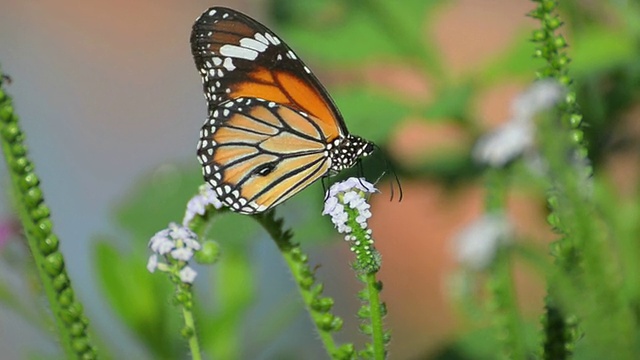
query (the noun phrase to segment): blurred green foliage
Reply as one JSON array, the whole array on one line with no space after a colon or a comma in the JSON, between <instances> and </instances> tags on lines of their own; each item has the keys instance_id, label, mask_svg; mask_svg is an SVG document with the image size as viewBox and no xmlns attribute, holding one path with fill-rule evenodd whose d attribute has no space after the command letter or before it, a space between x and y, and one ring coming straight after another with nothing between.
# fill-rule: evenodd
<instances>
[{"instance_id":1,"label":"blurred green foliage","mask_svg":"<svg viewBox=\"0 0 640 360\"><path fill-rule=\"evenodd\" d=\"M482 134L476 109L478 95L495 85L516 80L527 83L542 63L532 57L534 45L528 40L530 29L525 27L514 34L511 45L462 76L453 76L429 31L429 24L444 10L455 2L414 0L399 2L385 2L377 0L316 0L300 2L272 0L267 7L273 27L315 70L327 75L336 70L360 73L366 66L391 63L412 69L434 88L431 100L404 97L396 91L356 76L354 80L328 85L352 132L374 141L386 149L399 127L409 118L431 123L450 123L460 127L472 141ZM116 251L113 239L101 241L96 248L96 256L104 289L117 312L151 349L163 349L154 354L181 354L178 334L167 332L170 306L157 300L171 295L164 283L141 270L142 244L157 230L182 217L180 211L201 180L195 169L160 171L138 185L116 212L116 221L132 240L134 251ZM569 22L565 28L569 35L572 73L585 115L587 141L597 170L599 160L617 149L608 142L622 115L636 103L640 82L640 67L637 63L640 13L633 4L626 8L611 1L606 8L621 19L623 25L613 26L603 17L589 12L589 21ZM203 342L209 353L228 358L247 354L246 344L241 345L240 332L243 316L256 302L252 271L251 248L258 232L253 224L244 217L231 214L219 218L209 235L222 244L223 260L215 274L215 295L200 294L216 300L198 309L203 329ZM461 144L460 150L426 155L419 162L396 159L385 150L385 155L403 178L436 180L448 185L469 181L478 177L480 170L470 159L471 144ZM332 233L327 220L318 215L322 205L321 184L315 184L283 205L280 210L295 231L295 240L309 244L329 239ZM439 359L490 359L497 344L481 326L461 337L432 357ZM607 193L605 215L610 218L618 246L628 246L633 242L637 223L640 201L626 199L622 216L612 210L615 196L601 188L598 194ZM541 188L540 184L532 183L524 168L516 166L512 178L518 186ZM365 161L365 173L380 174L385 170L385 161L379 158ZM537 325L534 321L526 324L527 348L535 348ZM546 259L528 249L529 259L534 259L537 269L545 274ZM637 296L638 282L633 275L629 281L629 295ZM563 8L581 8L578 1L568 1ZM628 255L623 264L632 268L634 256ZM291 316L283 311L281 319L271 319L277 323ZM355 174L358 170L350 170L337 178ZM638 256L638 250L634 247L628 251ZM133 273L136 280L122 278ZM127 301L134 294L136 301ZM629 16L632 10L638 17ZM238 283L249 284L238 288Z\"/></svg>"},{"instance_id":2,"label":"blurred green foliage","mask_svg":"<svg viewBox=\"0 0 640 360\"><path fill-rule=\"evenodd\" d=\"M431 34L430 25L453 1L312 0L304 1L270 0L265 7L272 20L263 19L317 72L331 79L332 72L361 73L366 66L392 63L412 69L421 80L433 86L433 96L428 100L404 97L394 89L389 89L358 76L352 81L327 84L352 132L374 141L385 150L407 119L458 125L471 141L456 151L425 155L418 162L395 158L386 149L383 153L402 177L414 181L438 181L447 187L477 180L481 172L470 158L471 143L481 134L477 100L480 94L495 85L514 81L529 82L542 62L532 58L534 46L529 40L530 27L518 30L505 50L460 76L454 76ZM621 197L601 174L604 162L613 155L638 152L640 139L626 128L623 119L637 106L640 82L640 6L633 2L603 1L595 5L575 0L560 3L572 61L570 67L585 123L584 132L596 175L595 200L604 235L611 279L620 285L625 305L632 305L635 324L640 315L639 239L640 199L637 194ZM148 238L172 221L180 222L186 203L202 181L198 169L190 166L164 165L141 180L114 210L114 233L96 237L94 260L101 287L114 312L144 346L151 358L185 358L186 349L179 334L177 312L169 301L173 293L166 279L148 273L144 267ZM246 216L227 214L218 219L206 236L222 244L222 257L215 270L203 276L212 285L197 287L196 310L203 346L212 359L245 358L279 334L297 313L288 295L257 324L246 316L258 302L255 258L256 240L264 235ZM322 184L314 184L278 209L295 232L294 240L310 246L330 240L333 233L328 219L319 216L322 206ZM424 354L437 359L491 359L496 345L486 325L486 309L468 307L480 324L457 338L434 354ZM515 186L543 192L522 166L514 165L512 177ZM534 271L546 277L548 264L543 254L523 247L536 264ZM385 168L384 160L372 159L365 163L365 172L375 179ZM0 302L17 309L15 299L0 283ZM580 307L581 295L567 290L568 307ZM527 339L535 339L536 323L535 318L526 324ZM575 357L590 358L584 351L579 342ZM248 321L253 331L254 337L246 336ZM355 174L355 169L340 176Z\"/></svg>"}]
</instances>

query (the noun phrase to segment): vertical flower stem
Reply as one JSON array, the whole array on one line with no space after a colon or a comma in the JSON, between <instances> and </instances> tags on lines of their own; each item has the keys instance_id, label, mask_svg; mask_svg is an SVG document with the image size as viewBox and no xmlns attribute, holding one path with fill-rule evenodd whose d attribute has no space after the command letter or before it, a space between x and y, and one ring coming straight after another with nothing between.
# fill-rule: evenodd
<instances>
[{"instance_id":1,"label":"vertical flower stem","mask_svg":"<svg viewBox=\"0 0 640 360\"><path fill-rule=\"evenodd\" d=\"M370 308L370 316L373 351L373 358L377 360L384 359L386 354L383 322L382 320L383 314L382 302L381 304L379 293L381 289L381 283L377 281L375 272L365 274L365 280L367 285L368 301Z\"/></svg>"},{"instance_id":2,"label":"vertical flower stem","mask_svg":"<svg viewBox=\"0 0 640 360\"><path fill-rule=\"evenodd\" d=\"M497 258L492 267L488 284L489 290L491 294L490 306L493 313L493 321L497 336L501 346L501 356L505 359L526 359L526 350L522 325L517 303L511 265L511 260L507 249L501 249L497 255Z\"/></svg>"},{"instance_id":3,"label":"vertical flower stem","mask_svg":"<svg viewBox=\"0 0 640 360\"><path fill-rule=\"evenodd\" d=\"M493 323L496 335L501 347L501 354L503 358L525 359L526 355L521 318L518 309L509 252L505 249L500 249L496 255L496 260L490 270L487 286L491 297L489 305L490 309L493 314ZM508 175L503 169L487 169L486 180L485 210L488 214L505 212L508 186Z\"/></svg>"},{"instance_id":4,"label":"vertical flower stem","mask_svg":"<svg viewBox=\"0 0 640 360\"><path fill-rule=\"evenodd\" d=\"M185 323L185 328L187 331L188 342L191 354L193 360L202 360L201 352L198 339L192 310L190 306L184 305L183 304L182 309L183 316ZM187 291L192 298L193 294L191 290Z\"/></svg>"},{"instance_id":5,"label":"vertical flower stem","mask_svg":"<svg viewBox=\"0 0 640 360\"><path fill-rule=\"evenodd\" d=\"M558 4L556 0L533 0L537 7L528 15L540 22L540 27L532 33L533 41L539 44L534 52L534 56L544 59L546 63L536 74L537 79L554 78L568 87L573 81L568 74L568 65L570 60L563 50L568 46L563 37L555 33L562 25L562 21L554 13ZM546 359L565 359L571 356L576 342L579 336L574 314L569 314L561 307L555 287L555 281L551 278L548 285L549 293L545 300L545 308L546 312L543 325L545 335L542 356ZM571 232L569 228L570 222L560 214L557 198L552 194L548 199L551 211L548 218L550 224L561 237L551 245L551 249L557 265L561 270L570 276L576 276L580 269L583 248L579 243L590 245L589 239L593 234L586 234L587 238L582 238L580 234ZM559 129L561 133L566 135L570 132L577 154L584 160L587 156L587 151L583 141L583 134L580 129L582 117L578 110L574 92L570 92L567 96L564 104L560 106L563 116L563 128L543 129L538 132L544 142L546 137L552 137ZM550 147L543 144L542 149L547 150L553 167L553 160L561 157L565 153L550 151ZM566 171L566 163L562 162L560 166L565 168L561 173ZM542 130L549 130L555 133L547 133ZM579 206L581 212L585 210L583 206ZM564 185L564 181L558 182Z\"/></svg>"},{"instance_id":6,"label":"vertical flower stem","mask_svg":"<svg viewBox=\"0 0 640 360\"><path fill-rule=\"evenodd\" d=\"M76 297L64 265L64 258L58 247L59 239L53 232L49 209L45 202L33 164L27 156L27 149L24 143L25 136L20 128L17 115L13 111L11 100L1 87L5 76L0 71L0 141L4 156L7 163L19 216L46 295L50 305L61 343L67 358L96 359L97 354L88 334L88 320L84 314L83 306Z\"/></svg>"}]
</instances>

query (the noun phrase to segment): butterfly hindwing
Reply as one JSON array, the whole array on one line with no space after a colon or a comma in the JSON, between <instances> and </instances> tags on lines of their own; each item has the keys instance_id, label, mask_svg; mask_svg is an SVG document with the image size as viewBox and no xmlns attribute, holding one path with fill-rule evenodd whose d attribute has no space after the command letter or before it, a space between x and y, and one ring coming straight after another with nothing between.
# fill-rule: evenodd
<instances>
[{"instance_id":1,"label":"butterfly hindwing","mask_svg":"<svg viewBox=\"0 0 640 360\"><path fill-rule=\"evenodd\" d=\"M256 213L272 207L287 199L327 173L330 163L327 154L326 144L327 140L316 118L291 107L262 99L241 97L221 103L214 111L201 130L201 138L198 148L198 157L203 166L203 172L205 179L215 190L222 201L236 211L244 213Z\"/></svg>"},{"instance_id":2,"label":"butterfly hindwing","mask_svg":"<svg viewBox=\"0 0 640 360\"><path fill-rule=\"evenodd\" d=\"M220 7L214 7L203 13L194 24L191 36L191 46L196 65L202 77L205 95L207 99L210 113L227 100L242 97L263 99L285 105L316 117L320 123L324 125L327 137L331 139L348 134L343 119L329 95L309 69L285 43L264 26L245 15L231 9Z\"/></svg>"}]
</instances>

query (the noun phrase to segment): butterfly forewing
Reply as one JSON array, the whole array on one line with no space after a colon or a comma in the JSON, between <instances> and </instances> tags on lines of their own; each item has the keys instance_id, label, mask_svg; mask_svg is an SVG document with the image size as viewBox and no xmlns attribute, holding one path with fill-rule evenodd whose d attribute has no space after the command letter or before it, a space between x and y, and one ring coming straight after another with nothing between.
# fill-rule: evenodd
<instances>
[{"instance_id":1,"label":"butterfly forewing","mask_svg":"<svg viewBox=\"0 0 640 360\"><path fill-rule=\"evenodd\" d=\"M309 69L285 43L264 26L243 14L228 8L216 7L208 10L199 17L193 27L191 38L192 53L203 80L204 89L210 112L226 100L242 97L260 98L288 106L317 117L320 123L324 123L329 138L334 138L347 133L342 117L326 91Z\"/></svg>"}]
</instances>

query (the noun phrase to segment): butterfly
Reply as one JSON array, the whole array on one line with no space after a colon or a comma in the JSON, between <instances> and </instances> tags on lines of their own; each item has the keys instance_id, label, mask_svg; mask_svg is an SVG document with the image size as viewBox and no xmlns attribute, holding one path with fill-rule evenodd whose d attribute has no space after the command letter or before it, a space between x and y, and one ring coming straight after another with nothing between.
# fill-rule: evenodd
<instances>
[{"instance_id":1,"label":"butterfly","mask_svg":"<svg viewBox=\"0 0 640 360\"><path fill-rule=\"evenodd\" d=\"M343 118L327 91L300 58L275 34L257 21L237 11L222 7L214 7L205 11L193 25L190 41L195 64L201 76L209 114L201 129L197 152L205 181L214 189L221 201L234 211L246 214L254 214L268 210L288 199L317 180L353 166L362 158L371 155L376 145L348 132Z\"/></svg>"}]
</instances>

